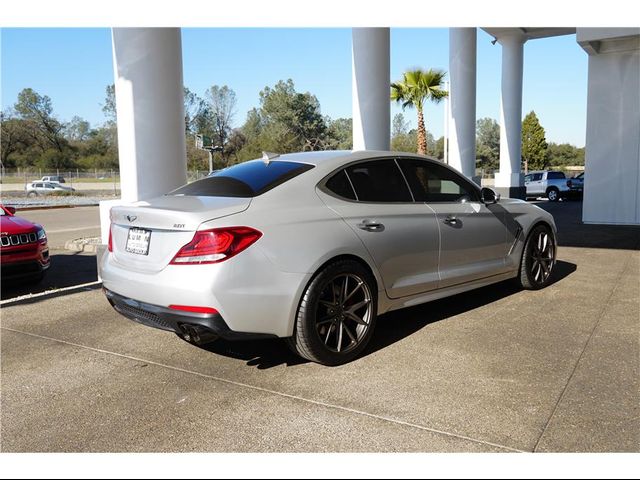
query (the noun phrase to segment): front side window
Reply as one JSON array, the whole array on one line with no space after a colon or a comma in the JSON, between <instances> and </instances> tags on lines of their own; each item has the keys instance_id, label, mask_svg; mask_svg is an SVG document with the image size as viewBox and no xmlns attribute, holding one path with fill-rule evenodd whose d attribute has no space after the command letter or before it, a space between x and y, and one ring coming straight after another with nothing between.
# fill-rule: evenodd
<instances>
[{"instance_id":1,"label":"front side window","mask_svg":"<svg viewBox=\"0 0 640 480\"><path fill-rule=\"evenodd\" d=\"M525 175L524 180L525 183L527 183L531 181L532 176L530 175Z\"/></svg>"},{"instance_id":2,"label":"front side window","mask_svg":"<svg viewBox=\"0 0 640 480\"><path fill-rule=\"evenodd\" d=\"M532 175L532 181L538 181L542 180L542 173L537 173Z\"/></svg>"},{"instance_id":3,"label":"front side window","mask_svg":"<svg viewBox=\"0 0 640 480\"><path fill-rule=\"evenodd\" d=\"M403 172L411 188L416 201L425 202L446 202L479 201L478 191L471 185L469 181L447 168L437 164L416 159L401 159L400 164Z\"/></svg>"},{"instance_id":4,"label":"front side window","mask_svg":"<svg viewBox=\"0 0 640 480\"><path fill-rule=\"evenodd\" d=\"M402 175L394 159L386 159L360 163L350 166L345 169L356 193L358 201L367 202L412 202L412 196Z\"/></svg>"},{"instance_id":5,"label":"front side window","mask_svg":"<svg viewBox=\"0 0 640 480\"><path fill-rule=\"evenodd\" d=\"M183 186L169 193L169 195L204 196L243 197L247 198L257 196L313 168L313 165L295 162L279 161L272 161L268 163L261 161L252 161L235 165L216 172L205 178Z\"/></svg>"}]
</instances>

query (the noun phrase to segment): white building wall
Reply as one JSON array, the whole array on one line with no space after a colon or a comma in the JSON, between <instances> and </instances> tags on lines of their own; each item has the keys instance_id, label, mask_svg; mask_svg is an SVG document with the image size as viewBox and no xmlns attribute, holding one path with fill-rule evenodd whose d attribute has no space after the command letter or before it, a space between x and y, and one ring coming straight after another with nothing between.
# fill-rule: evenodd
<instances>
[{"instance_id":1,"label":"white building wall","mask_svg":"<svg viewBox=\"0 0 640 480\"><path fill-rule=\"evenodd\" d=\"M586 34L578 29L577 39L589 54L589 67L588 92L583 219L584 223L619 224L640 224L640 36L615 37L611 31L622 33L617 29L592 29Z\"/></svg>"}]
</instances>

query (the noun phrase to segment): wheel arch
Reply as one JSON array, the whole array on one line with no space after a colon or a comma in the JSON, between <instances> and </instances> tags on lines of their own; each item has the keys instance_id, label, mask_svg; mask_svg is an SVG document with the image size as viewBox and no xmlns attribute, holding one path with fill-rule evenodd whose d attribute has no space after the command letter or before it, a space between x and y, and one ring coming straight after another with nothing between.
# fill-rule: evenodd
<instances>
[{"instance_id":1,"label":"wheel arch","mask_svg":"<svg viewBox=\"0 0 640 480\"><path fill-rule=\"evenodd\" d=\"M523 230L522 244L522 248L519 253L518 271L520 271L521 266L523 259L522 253L525 245L530 236L534 229L540 226L544 226L549 229L553 236L556 246L556 253L558 244L557 241L557 232L555 226L550 223L550 222L543 218L540 218L531 223L531 225L525 230Z\"/></svg>"},{"instance_id":2,"label":"wheel arch","mask_svg":"<svg viewBox=\"0 0 640 480\"><path fill-rule=\"evenodd\" d=\"M351 253L335 253L327 258L320 260L317 266L313 268L313 273L309 276L297 293L293 311L291 312L290 323L287 329L290 335L293 335L298 311L301 302L308 287L317 275L325 268L332 263L342 260L351 260L358 263L369 272L373 279L375 285L373 285L377 299L378 312L380 311L381 301L386 301L386 296L384 293L384 286L381 279L378 274L377 270L370 265L365 259L358 255Z\"/></svg>"}]
</instances>

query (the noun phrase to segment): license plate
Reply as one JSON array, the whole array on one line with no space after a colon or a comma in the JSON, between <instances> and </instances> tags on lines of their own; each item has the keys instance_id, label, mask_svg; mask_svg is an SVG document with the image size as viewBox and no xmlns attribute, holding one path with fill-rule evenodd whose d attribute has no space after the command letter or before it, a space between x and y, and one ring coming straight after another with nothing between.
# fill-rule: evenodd
<instances>
[{"instance_id":1,"label":"license plate","mask_svg":"<svg viewBox=\"0 0 640 480\"><path fill-rule=\"evenodd\" d=\"M135 228L130 228L128 232L128 236L126 246L126 251L130 253L142 255L148 255L151 231L143 229Z\"/></svg>"}]
</instances>

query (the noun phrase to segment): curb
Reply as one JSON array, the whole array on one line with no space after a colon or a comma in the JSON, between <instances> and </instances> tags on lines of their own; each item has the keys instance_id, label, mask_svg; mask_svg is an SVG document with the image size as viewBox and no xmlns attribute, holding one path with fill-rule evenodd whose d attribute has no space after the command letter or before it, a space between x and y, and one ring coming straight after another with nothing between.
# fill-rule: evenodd
<instances>
[{"instance_id":1,"label":"curb","mask_svg":"<svg viewBox=\"0 0 640 480\"><path fill-rule=\"evenodd\" d=\"M35 206L15 207L17 212L18 211L42 210L57 209L67 208L90 207L99 206L99 203L91 203L93 204L75 205L63 205Z\"/></svg>"},{"instance_id":2,"label":"curb","mask_svg":"<svg viewBox=\"0 0 640 480\"><path fill-rule=\"evenodd\" d=\"M76 239L72 240L65 241L65 249L68 250L77 252L96 253L98 248L99 244L88 244L79 242L83 239Z\"/></svg>"}]
</instances>

